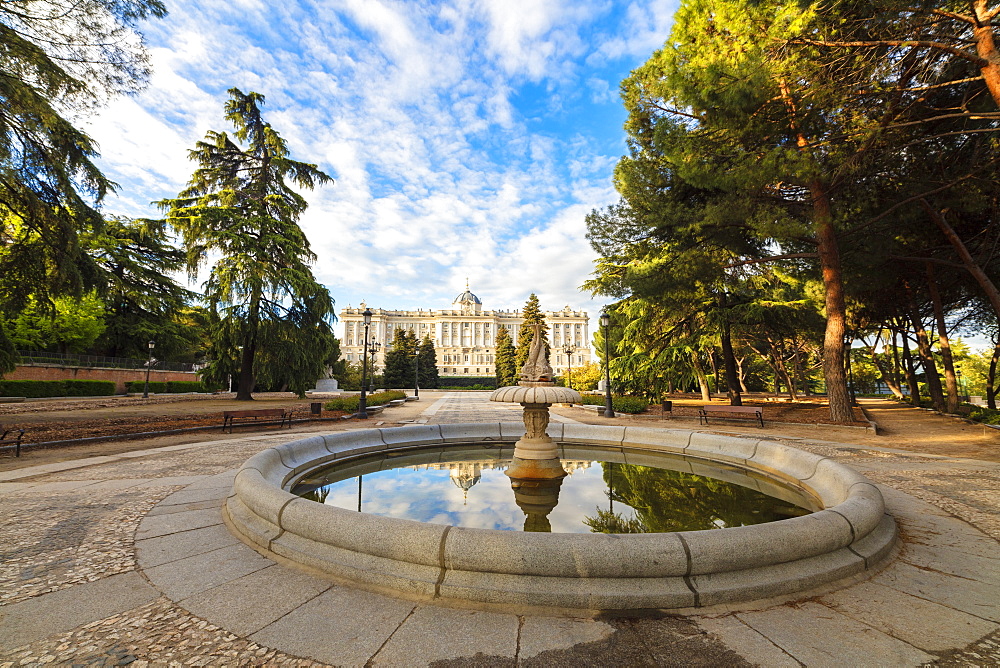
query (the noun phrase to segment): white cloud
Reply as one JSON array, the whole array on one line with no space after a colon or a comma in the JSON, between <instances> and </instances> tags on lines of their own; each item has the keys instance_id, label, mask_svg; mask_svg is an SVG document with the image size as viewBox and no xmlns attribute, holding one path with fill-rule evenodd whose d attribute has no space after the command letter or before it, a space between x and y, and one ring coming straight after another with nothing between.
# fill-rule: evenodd
<instances>
[{"instance_id":1,"label":"white cloud","mask_svg":"<svg viewBox=\"0 0 1000 668\"><path fill-rule=\"evenodd\" d=\"M442 307L470 280L488 308L519 308L533 290L547 308L582 307L591 301L577 289L592 271L593 254L585 238L584 215L615 200L610 178L619 148L609 151L589 131L574 128L581 103L607 103L617 84L587 64L650 51L665 39L672 2L630 3L557 0L358 0L265 2L214 0L175 0L169 18L149 28L155 71L150 87L137 97L117 101L91 125L110 176L123 184L120 207L132 215L154 215L146 202L179 192L194 168L186 153L209 129L229 131L224 119L225 90L233 86L266 94L265 117L288 141L295 158L316 163L337 181L305 194L311 206L300 221L319 259L313 269L342 307L362 301L388 308ZM613 14L628 17L621 25L597 21Z\"/></svg>"}]
</instances>

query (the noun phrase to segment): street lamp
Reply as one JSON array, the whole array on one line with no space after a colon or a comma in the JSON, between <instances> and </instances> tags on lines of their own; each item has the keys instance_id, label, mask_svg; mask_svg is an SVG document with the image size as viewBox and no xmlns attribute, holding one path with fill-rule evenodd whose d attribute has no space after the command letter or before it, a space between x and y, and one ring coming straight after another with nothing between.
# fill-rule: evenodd
<instances>
[{"instance_id":1,"label":"street lamp","mask_svg":"<svg viewBox=\"0 0 1000 668\"><path fill-rule=\"evenodd\" d=\"M148 398L148 388L151 368L153 364L153 360L152 356L156 341L150 340L147 345L149 350L145 380L144 387L143 398Z\"/></svg>"},{"instance_id":2,"label":"street lamp","mask_svg":"<svg viewBox=\"0 0 1000 668\"><path fill-rule=\"evenodd\" d=\"M363 313L364 333L362 357L363 366L362 375L361 392L357 417L361 419L367 419L368 415L366 409L367 380L368 351L369 347L369 330L373 313L367 308Z\"/></svg>"},{"instance_id":3,"label":"street lamp","mask_svg":"<svg viewBox=\"0 0 1000 668\"><path fill-rule=\"evenodd\" d=\"M611 386L610 381L610 357L609 355L610 317L606 311L601 313L600 318L600 324L603 329L604 344L605 352L604 358L605 364L606 400L605 407L604 416L608 418L612 418L616 417L613 407Z\"/></svg>"},{"instance_id":4,"label":"street lamp","mask_svg":"<svg viewBox=\"0 0 1000 668\"><path fill-rule=\"evenodd\" d=\"M856 400L851 359L851 352L854 339L853 334L849 331L845 331L844 336L844 353L850 399L852 407L858 405Z\"/></svg>"},{"instance_id":5,"label":"street lamp","mask_svg":"<svg viewBox=\"0 0 1000 668\"><path fill-rule=\"evenodd\" d=\"M414 382L414 397L417 398L419 397L419 361L420 351L418 347L417 351L409 357L413 357L415 361Z\"/></svg>"},{"instance_id":6,"label":"street lamp","mask_svg":"<svg viewBox=\"0 0 1000 668\"><path fill-rule=\"evenodd\" d=\"M563 346L562 351L567 357L568 370L567 373L567 387L572 388L571 381L572 381L571 370L571 363L572 365L571 357L575 350L576 349L572 342L568 342Z\"/></svg>"}]
</instances>

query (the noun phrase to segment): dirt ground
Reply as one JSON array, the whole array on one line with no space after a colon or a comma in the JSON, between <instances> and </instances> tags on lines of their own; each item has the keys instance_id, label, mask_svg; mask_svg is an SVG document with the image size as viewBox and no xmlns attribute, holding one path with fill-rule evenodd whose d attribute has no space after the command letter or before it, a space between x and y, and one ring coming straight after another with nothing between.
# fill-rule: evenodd
<instances>
[{"instance_id":1,"label":"dirt ground","mask_svg":"<svg viewBox=\"0 0 1000 668\"><path fill-rule=\"evenodd\" d=\"M292 409L296 420L311 420L294 424L294 433L348 429L362 426L362 421L339 419L342 413L323 411L318 421L310 412L310 404L323 398L298 399L289 393L256 394L254 403L236 402L232 395L189 395L143 399L136 397L34 401L18 404L0 404L0 426L25 428L25 444L203 427L200 431L151 437L142 436L127 440L112 440L26 450L19 459L9 453L0 455L0 471L77 458L98 456L183 443L234 438L277 430L277 426L237 426L232 436L221 431L223 410L278 407ZM792 404L755 398L744 403L764 406L765 433L911 451L953 457L1000 461L1000 431L893 402L862 399L856 413L860 421L852 425L829 424L826 407L817 398ZM697 397L674 397L674 410L666 419L655 405L648 414L634 416L619 413L613 423L663 427L698 428L697 408L705 403ZM393 426L413 417L443 393L423 391L420 402L393 409L367 422L365 426ZM559 413L585 423L607 424L610 420L581 407L553 409ZM762 433L750 420L713 423L711 430L752 434ZM862 428L868 425L865 414L879 426L878 435Z\"/></svg>"}]
</instances>

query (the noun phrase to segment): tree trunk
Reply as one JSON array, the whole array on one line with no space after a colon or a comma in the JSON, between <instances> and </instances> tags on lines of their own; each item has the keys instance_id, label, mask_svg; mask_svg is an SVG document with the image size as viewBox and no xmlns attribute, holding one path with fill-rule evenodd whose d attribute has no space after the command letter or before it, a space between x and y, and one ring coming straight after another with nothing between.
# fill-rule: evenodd
<instances>
[{"instance_id":1,"label":"tree trunk","mask_svg":"<svg viewBox=\"0 0 1000 668\"><path fill-rule=\"evenodd\" d=\"M919 386L917 381L911 352L909 346L909 342L908 335L904 331L902 339L903 346L903 353L904 371L909 389L911 398L912 405L919 408L922 404Z\"/></svg>"},{"instance_id":2,"label":"tree trunk","mask_svg":"<svg viewBox=\"0 0 1000 668\"><path fill-rule=\"evenodd\" d=\"M898 333L896 329L892 329L892 342L893 364L893 373L896 386L901 388L902 384L901 379L901 373L902 373L899 355L899 349L897 345L897 341Z\"/></svg>"},{"instance_id":3,"label":"tree trunk","mask_svg":"<svg viewBox=\"0 0 1000 668\"><path fill-rule=\"evenodd\" d=\"M819 253L825 292L826 322L823 362L831 420L835 422L853 422L853 414L845 371L844 338L846 322L846 309L838 244L833 226L832 213L827 193L822 184L815 180L811 185Z\"/></svg>"},{"instance_id":4,"label":"tree trunk","mask_svg":"<svg viewBox=\"0 0 1000 668\"><path fill-rule=\"evenodd\" d=\"M996 387L996 373L998 362L1000 359L1000 342L995 347L991 359L987 377L986 388L986 393L987 407L993 410L997 409L996 398L999 388Z\"/></svg>"},{"instance_id":5,"label":"tree trunk","mask_svg":"<svg viewBox=\"0 0 1000 668\"><path fill-rule=\"evenodd\" d=\"M882 382L886 385L897 399L903 399L903 394L900 387L882 361L878 357L876 350L876 346L869 346L863 337L862 340L868 348L874 365L878 370L880 374Z\"/></svg>"},{"instance_id":6,"label":"tree trunk","mask_svg":"<svg viewBox=\"0 0 1000 668\"><path fill-rule=\"evenodd\" d=\"M834 227L831 201L825 185L819 178L814 178L808 183L813 209L813 222L816 232L817 250L819 257L825 294L826 326L824 340L823 365L831 420L835 422L853 422L854 418L845 373L843 340L846 327L846 308L838 243ZM799 124L797 106L787 82L782 80L779 85L782 96L789 113L789 125L796 138L799 151L807 155L811 153L811 147Z\"/></svg>"},{"instance_id":7,"label":"tree trunk","mask_svg":"<svg viewBox=\"0 0 1000 668\"><path fill-rule=\"evenodd\" d=\"M926 267L928 285L934 312L945 376L947 395L946 405L948 413L957 413L959 400L957 380L943 311L943 307L932 263L927 262Z\"/></svg>"},{"instance_id":8,"label":"tree trunk","mask_svg":"<svg viewBox=\"0 0 1000 668\"><path fill-rule=\"evenodd\" d=\"M927 333L911 301L911 323L917 338L918 353L924 370L929 393L934 409L943 412L946 408L942 388L931 349Z\"/></svg>"},{"instance_id":9,"label":"tree trunk","mask_svg":"<svg viewBox=\"0 0 1000 668\"><path fill-rule=\"evenodd\" d=\"M255 357L256 347L256 341L248 337L245 341L241 356L240 374L239 375L236 400L241 401L248 401L253 400L252 393L255 384L255 380L253 372L253 365Z\"/></svg>"},{"instance_id":10,"label":"tree trunk","mask_svg":"<svg viewBox=\"0 0 1000 668\"><path fill-rule=\"evenodd\" d=\"M974 260L962 240L939 212L928 204L927 200L921 199L920 202L925 211L932 219L954 248L968 271L972 274L983 290L994 310L996 316L1000 321L1000 292L997 287Z\"/></svg>"},{"instance_id":11,"label":"tree trunk","mask_svg":"<svg viewBox=\"0 0 1000 668\"><path fill-rule=\"evenodd\" d=\"M700 388L703 401L707 402L711 401L711 399L707 377L701 364L697 352L692 352L692 365L699 383Z\"/></svg>"},{"instance_id":12,"label":"tree trunk","mask_svg":"<svg viewBox=\"0 0 1000 668\"><path fill-rule=\"evenodd\" d=\"M971 4L975 15L975 22L973 26L973 39L975 43L977 54L987 62L980 70L987 87L996 105L1000 109L1000 53L998 53L994 39L992 21L989 16L990 10L985 0L974 0Z\"/></svg>"},{"instance_id":13,"label":"tree trunk","mask_svg":"<svg viewBox=\"0 0 1000 668\"><path fill-rule=\"evenodd\" d=\"M742 406L739 377L737 371L737 365L732 345L731 336L731 329L726 308L725 297L723 297L723 310L727 313L722 325L721 342L727 389L727 395L732 406Z\"/></svg>"}]
</instances>

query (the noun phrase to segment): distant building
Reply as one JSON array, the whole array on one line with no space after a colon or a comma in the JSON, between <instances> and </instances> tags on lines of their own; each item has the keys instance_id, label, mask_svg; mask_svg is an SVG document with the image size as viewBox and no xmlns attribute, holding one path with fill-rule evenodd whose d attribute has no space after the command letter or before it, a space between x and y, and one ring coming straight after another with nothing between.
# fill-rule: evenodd
<instances>
[{"instance_id":1,"label":"distant building","mask_svg":"<svg viewBox=\"0 0 1000 668\"><path fill-rule=\"evenodd\" d=\"M376 356L375 368L380 369L397 330L412 329L420 342L427 335L434 341L439 375L444 376L494 376L495 335L501 325L508 329L515 344L523 318L520 311L484 311L480 299L466 287L466 291L457 296L449 310L434 310L399 311L373 308L369 337L383 346ZM549 327L550 363L555 373L561 375L569 365L575 368L591 361L590 350L589 317L585 311L574 311L568 305L560 311L546 311L544 317ZM367 306L363 302L359 307L343 309L339 316L344 327L341 343L342 359L351 362L360 362L364 337L363 313ZM569 342L575 347L570 360L562 349Z\"/></svg>"}]
</instances>

